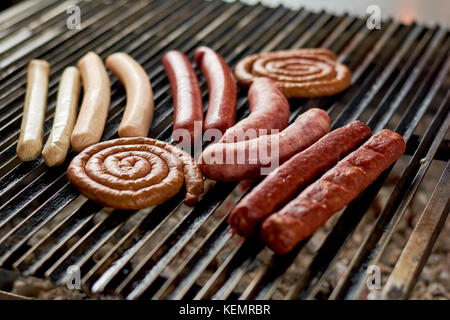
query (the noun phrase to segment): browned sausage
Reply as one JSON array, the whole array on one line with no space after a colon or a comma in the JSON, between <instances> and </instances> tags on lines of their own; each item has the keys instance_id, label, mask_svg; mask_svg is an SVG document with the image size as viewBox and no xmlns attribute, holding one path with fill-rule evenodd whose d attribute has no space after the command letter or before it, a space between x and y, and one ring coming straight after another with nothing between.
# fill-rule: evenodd
<instances>
[{"instance_id":1,"label":"browned sausage","mask_svg":"<svg viewBox=\"0 0 450 320\"><path fill-rule=\"evenodd\" d=\"M87 148L73 159L67 170L68 178L83 195L106 206L121 209L137 210L162 203L174 196L181 188L185 180L187 192L185 200L187 204L192 205L203 190L203 178L192 157L182 150L165 142L153 139L141 137L133 137L131 138L120 138L99 143Z\"/></svg>"},{"instance_id":2,"label":"browned sausage","mask_svg":"<svg viewBox=\"0 0 450 320\"><path fill-rule=\"evenodd\" d=\"M280 90L273 81L267 78L257 78L250 87L248 94L249 103L251 114L246 118L242 120L232 127L227 130L221 140L221 142L235 142L248 139L244 133L253 133L255 137L261 135L262 129L271 130L273 129L282 130L288 125L290 112L288 102Z\"/></svg>"},{"instance_id":3,"label":"browned sausage","mask_svg":"<svg viewBox=\"0 0 450 320\"><path fill-rule=\"evenodd\" d=\"M271 52L252 55L245 58L238 63L235 69L235 75L240 84L247 85L259 77L268 77L273 79L287 97L307 98L333 95L344 90L350 86L351 82L351 72L348 67L338 62L335 54L328 49L317 48L313 49L299 49Z\"/></svg>"},{"instance_id":4,"label":"browned sausage","mask_svg":"<svg viewBox=\"0 0 450 320\"><path fill-rule=\"evenodd\" d=\"M201 92L196 75L187 57L182 53L178 51L168 51L162 58L162 62L166 73L169 79L172 90L174 105L174 121L172 137L176 142L189 144L183 139L190 139L190 145L194 145L196 141L201 140L201 132L195 132L194 127L195 122L203 123L203 112ZM183 135L187 132L187 136Z\"/></svg>"},{"instance_id":5,"label":"browned sausage","mask_svg":"<svg viewBox=\"0 0 450 320\"><path fill-rule=\"evenodd\" d=\"M273 165L273 161L277 162L281 164L297 153L303 150L315 142L330 131L330 119L327 113L321 109L313 108L300 115L293 123L280 133L268 135L264 135L254 139L232 143L219 143L208 146L201 155L198 162L205 176L212 179L220 181L237 181L245 179L253 179L258 178L263 174L261 169Z\"/></svg>"},{"instance_id":6,"label":"browned sausage","mask_svg":"<svg viewBox=\"0 0 450 320\"><path fill-rule=\"evenodd\" d=\"M229 67L222 57L210 48L204 47L200 47L195 50L195 61L198 67L202 72L206 79L209 92L209 102L207 112L204 121L203 130L213 129L217 129L223 134L227 129L235 124L236 116L236 85L234 77Z\"/></svg>"},{"instance_id":7,"label":"browned sausage","mask_svg":"<svg viewBox=\"0 0 450 320\"><path fill-rule=\"evenodd\" d=\"M356 121L346 126L338 129L329 133L308 148L294 156L287 161L281 166L272 172L248 194L240 201L230 214L228 221L235 231L242 236L252 236L256 231L256 227L282 205L292 198L299 189L303 187L317 176L338 162L342 157L346 155L371 136L371 131L369 127L360 121Z\"/></svg>"},{"instance_id":8,"label":"browned sausage","mask_svg":"<svg viewBox=\"0 0 450 320\"><path fill-rule=\"evenodd\" d=\"M261 236L266 245L279 254L284 254L290 251L302 240L309 236L320 227L336 212L343 208L360 194L366 188L375 181L377 177L400 157L406 149L406 144L400 135L390 130L386 129L374 135L362 146L342 160L318 180L308 187L278 212L268 218L262 223Z\"/></svg>"}]
</instances>

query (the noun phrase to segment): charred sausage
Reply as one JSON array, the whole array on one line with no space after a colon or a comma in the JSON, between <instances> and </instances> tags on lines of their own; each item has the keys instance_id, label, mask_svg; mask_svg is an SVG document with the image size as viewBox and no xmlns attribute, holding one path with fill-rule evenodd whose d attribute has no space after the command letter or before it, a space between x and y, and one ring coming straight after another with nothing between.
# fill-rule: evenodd
<instances>
[{"instance_id":1,"label":"charred sausage","mask_svg":"<svg viewBox=\"0 0 450 320\"><path fill-rule=\"evenodd\" d=\"M294 196L297 191L333 165L370 137L371 131L369 127L360 121L356 121L346 126L335 130L326 135L309 147L291 158L271 173L237 204L231 213L228 220L229 223L237 233L243 236L250 236L254 234L258 225Z\"/></svg>"},{"instance_id":2,"label":"charred sausage","mask_svg":"<svg viewBox=\"0 0 450 320\"><path fill-rule=\"evenodd\" d=\"M278 212L268 218L262 223L261 236L266 245L279 254L284 254L290 251L302 240L309 236L321 226L335 213L344 207L353 200L366 188L375 181L377 177L400 157L406 149L406 144L400 135L390 130L386 129L374 135L362 146L342 160L319 179L308 187Z\"/></svg>"},{"instance_id":3,"label":"charred sausage","mask_svg":"<svg viewBox=\"0 0 450 320\"><path fill-rule=\"evenodd\" d=\"M237 181L245 179L253 179L261 177L263 168L268 167L266 165L281 164L297 153L303 150L315 142L330 131L330 119L327 113L321 109L313 108L300 115L293 123L280 133L260 136L254 139L232 143L219 143L208 146L201 155L198 161L204 174L209 178L219 181Z\"/></svg>"}]
</instances>

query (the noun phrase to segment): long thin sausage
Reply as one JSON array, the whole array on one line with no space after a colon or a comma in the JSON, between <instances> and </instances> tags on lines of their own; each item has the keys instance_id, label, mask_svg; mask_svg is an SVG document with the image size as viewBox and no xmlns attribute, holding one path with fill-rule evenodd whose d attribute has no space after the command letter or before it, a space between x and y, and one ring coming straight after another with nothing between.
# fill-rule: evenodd
<instances>
[{"instance_id":1,"label":"long thin sausage","mask_svg":"<svg viewBox=\"0 0 450 320\"><path fill-rule=\"evenodd\" d=\"M76 67L67 67L62 74L58 90L55 115L52 130L42 152L42 155L47 165L51 167L63 163L65 159L70 146L70 139L75 123L79 97L80 93L80 73Z\"/></svg>"},{"instance_id":2,"label":"long thin sausage","mask_svg":"<svg viewBox=\"0 0 450 320\"><path fill-rule=\"evenodd\" d=\"M193 145L201 139L201 132L195 132L195 122L203 124L203 110L201 93L198 81L195 73L187 57L181 52L172 50L166 53L162 58L162 62L170 83L172 90L174 105L174 120L172 137L177 142L189 145ZM190 139L190 141L186 141L183 139Z\"/></svg>"},{"instance_id":3,"label":"long thin sausage","mask_svg":"<svg viewBox=\"0 0 450 320\"><path fill-rule=\"evenodd\" d=\"M195 50L194 58L198 68L201 70L207 81L209 93L209 102L207 112L204 121L203 130L216 129L223 134L227 129L235 124L236 116L236 99L237 99L235 79L229 67L222 57L210 48L204 47L200 47Z\"/></svg>"},{"instance_id":4,"label":"long thin sausage","mask_svg":"<svg viewBox=\"0 0 450 320\"><path fill-rule=\"evenodd\" d=\"M249 89L248 96L251 113L248 117L242 120L232 127L227 130L221 140L221 142L236 142L248 139L246 133L253 133L256 138L262 133L264 129L268 131L273 129L282 130L288 125L290 112L289 107L289 103L281 91L271 79L267 78L257 78L252 84Z\"/></svg>"},{"instance_id":5,"label":"long thin sausage","mask_svg":"<svg viewBox=\"0 0 450 320\"><path fill-rule=\"evenodd\" d=\"M264 135L254 139L232 143L218 143L208 146L200 156L198 161L205 176L218 181L239 181L245 179L253 179L260 178L262 173L260 169L271 166L276 162L282 164L295 154L303 150L315 142L330 131L330 119L327 113L321 109L313 108L300 115L293 123L280 133L268 135Z\"/></svg>"},{"instance_id":6,"label":"long thin sausage","mask_svg":"<svg viewBox=\"0 0 450 320\"><path fill-rule=\"evenodd\" d=\"M361 193L366 188L375 181L377 177L400 157L406 149L406 144L400 135L392 131L385 129L374 135L362 146L341 161L318 180L308 187L277 213L272 215L263 222L261 230L261 236L266 245L279 254L284 254L290 251L302 240L309 236L321 226L336 212L343 208Z\"/></svg>"},{"instance_id":7,"label":"long thin sausage","mask_svg":"<svg viewBox=\"0 0 450 320\"><path fill-rule=\"evenodd\" d=\"M79 60L78 65L81 75L84 88L84 94L82 103L77 120L77 121L71 136L71 144L73 149L77 152L83 151L83 149L100 141L105 125L110 102L110 84L107 72L100 57L93 52L89 52Z\"/></svg>"},{"instance_id":8,"label":"long thin sausage","mask_svg":"<svg viewBox=\"0 0 450 320\"><path fill-rule=\"evenodd\" d=\"M119 137L147 136L152 122L154 108L153 93L149 79L144 69L131 57L128 54L119 52L111 55L106 59L106 65L125 87L126 91L127 101L124 114L120 123L118 131Z\"/></svg>"},{"instance_id":9,"label":"long thin sausage","mask_svg":"<svg viewBox=\"0 0 450 320\"><path fill-rule=\"evenodd\" d=\"M24 108L19 139L16 151L19 158L23 161L29 161L34 160L40 155L42 147L43 129L47 99L49 71L50 68L48 62L43 60L31 60L28 66L27 77L27 85Z\"/></svg>"},{"instance_id":10,"label":"long thin sausage","mask_svg":"<svg viewBox=\"0 0 450 320\"><path fill-rule=\"evenodd\" d=\"M299 189L303 187L317 176L338 162L344 156L345 156L359 145L370 137L371 131L369 127L360 121L356 121L346 126L338 129L329 133L308 148L294 156L287 161L271 173L237 204L231 213L228 222L239 235L246 236L250 236L254 234L258 225L282 205L292 198Z\"/></svg>"}]
</instances>

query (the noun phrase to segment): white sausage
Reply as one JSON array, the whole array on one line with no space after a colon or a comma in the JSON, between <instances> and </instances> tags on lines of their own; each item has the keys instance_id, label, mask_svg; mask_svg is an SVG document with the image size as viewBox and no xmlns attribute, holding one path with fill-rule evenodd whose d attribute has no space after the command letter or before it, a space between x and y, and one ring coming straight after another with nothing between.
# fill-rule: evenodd
<instances>
[{"instance_id":1,"label":"white sausage","mask_svg":"<svg viewBox=\"0 0 450 320\"><path fill-rule=\"evenodd\" d=\"M52 130L42 152L42 155L46 163L49 167L62 164L66 157L70 144L70 139L75 123L79 97L80 93L80 73L76 67L67 67L62 74L58 90L55 115Z\"/></svg>"},{"instance_id":2,"label":"white sausage","mask_svg":"<svg viewBox=\"0 0 450 320\"><path fill-rule=\"evenodd\" d=\"M84 91L83 99L78 118L71 137L71 144L73 149L78 152L82 151L83 149L100 141L103 132L107 117L108 110L110 102L110 84L107 72L100 57L93 52L89 52L79 60L78 65L83 83Z\"/></svg>"},{"instance_id":3,"label":"white sausage","mask_svg":"<svg viewBox=\"0 0 450 320\"><path fill-rule=\"evenodd\" d=\"M19 158L23 161L28 161L35 160L40 154L42 148L43 130L47 99L49 71L50 67L48 62L43 60L31 60L28 66L27 77L27 87L25 100L24 111L22 119L20 135L16 151Z\"/></svg>"},{"instance_id":4,"label":"white sausage","mask_svg":"<svg viewBox=\"0 0 450 320\"><path fill-rule=\"evenodd\" d=\"M119 137L129 137L140 136L147 137L152 121L154 108L153 93L149 79L145 71L140 64L127 54L119 52L111 55L106 59L106 65L125 87L127 97L127 101L124 114L121 121L118 131Z\"/></svg>"}]
</instances>

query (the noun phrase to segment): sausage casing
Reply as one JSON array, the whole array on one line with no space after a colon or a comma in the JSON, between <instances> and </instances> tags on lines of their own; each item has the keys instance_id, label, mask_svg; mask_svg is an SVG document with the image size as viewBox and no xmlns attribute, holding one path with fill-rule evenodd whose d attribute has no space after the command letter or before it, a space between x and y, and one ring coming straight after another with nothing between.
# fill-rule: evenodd
<instances>
[{"instance_id":1,"label":"sausage casing","mask_svg":"<svg viewBox=\"0 0 450 320\"><path fill-rule=\"evenodd\" d=\"M45 117L48 89L48 82L50 66L47 61L41 60L31 60L28 66L27 77L27 85L24 108L19 139L16 151L19 158L23 161L29 161L37 159L41 152L43 136L43 128Z\"/></svg>"},{"instance_id":2,"label":"sausage casing","mask_svg":"<svg viewBox=\"0 0 450 320\"><path fill-rule=\"evenodd\" d=\"M165 53L161 60L169 80L172 90L174 104L173 139L178 142L185 142L183 133L186 132L190 140L190 144L194 145L196 141L200 141L202 132L195 132L195 122L203 124L203 107L200 87L195 73L187 57L181 52L172 50Z\"/></svg>"},{"instance_id":3,"label":"sausage casing","mask_svg":"<svg viewBox=\"0 0 450 320\"><path fill-rule=\"evenodd\" d=\"M400 135L390 130L386 129L374 135L362 146L342 160L319 179L308 187L278 212L272 215L263 222L261 229L261 236L266 245L279 254L284 254L290 251L302 240L309 236L322 225L336 212L343 208L360 194L366 188L375 181L377 177L400 157L406 149L406 144Z\"/></svg>"},{"instance_id":4,"label":"sausage casing","mask_svg":"<svg viewBox=\"0 0 450 320\"><path fill-rule=\"evenodd\" d=\"M272 214L281 206L293 197L297 191L311 181L317 176L338 162L341 158L345 156L359 145L370 137L371 131L369 127L360 121L356 121L346 126L335 130L326 135L309 147L291 158L271 173L237 204L231 213L228 222L239 235L246 236L250 236L254 234L258 225L266 218Z\"/></svg>"},{"instance_id":5,"label":"sausage casing","mask_svg":"<svg viewBox=\"0 0 450 320\"><path fill-rule=\"evenodd\" d=\"M252 84L249 89L248 96L251 113L248 117L240 121L234 126L227 130L221 140L221 142L236 142L248 139L243 133L253 132L256 138L260 135L263 129L268 130L283 130L288 125L290 112L289 108L289 104L280 89L276 86L275 82L268 78L257 78Z\"/></svg>"},{"instance_id":6,"label":"sausage casing","mask_svg":"<svg viewBox=\"0 0 450 320\"><path fill-rule=\"evenodd\" d=\"M245 179L256 179L261 177L261 169L268 165L263 163L263 156L268 155L267 159L278 159L278 164L282 164L295 154L303 150L315 142L330 131L330 119L327 113L321 109L313 108L302 114L290 125L284 130L278 134L264 135L254 139L232 143L218 143L210 145L206 148L200 156L198 161L203 172L206 177L219 181L239 181Z\"/></svg>"},{"instance_id":7,"label":"sausage casing","mask_svg":"<svg viewBox=\"0 0 450 320\"><path fill-rule=\"evenodd\" d=\"M84 91L83 99L75 126L71 136L71 144L73 149L77 152L83 151L83 149L100 141L105 126L110 102L110 84L107 72L100 57L93 52L89 52L79 60L78 65L83 83Z\"/></svg>"},{"instance_id":8,"label":"sausage casing","mask_svg":"<svg viewBox=\"0 0 450 320\"><path fill-rule=\"evenodd\" d=\"M80 93L80 73L76 67L67 67L62 74L59 85L54 119L52 129L42 152L42 155L47 165L52 166L58 165L63 163L65 159L70 146L70 137L75 124L79 97Z\"/></svg>"},{"instance_id":9,"label":"sausage casing","mask_svg":"<svg viewBox=\"0 0 450 320\"><path fill-rule=\"evenodd\" d=\"M83 195L106 206L118 209L136 210L163 203L175 195L181 188L185 180L187 193L185 201L189 206L196 202L199 195L203 190L203 180L200 170L196 167L195 160L188 154L182 150L166 142L144 137L130 137L105 141L88 147L76 156L71 162L67 170L68 178Z\"/></svg>"},{"instance_id":10,"label":"sausage casing","mask_svg":"<svg viewBox=\"0 0 450 320\"><path fill-rule=\"evenodd\" d=\"M222 57L210 48L204 47L200 47L195 50L195 61L198 67L206 78L209 92L209 102L207 112L204 121L203 130L213 129L217 129L223 134L227 129L235 124L236 116L236 99L237 99L235 79L229 67Z\"/></svg>"},{"instance_id":11,"label":"sausage casing","mask_svg":"<svg viewBox=\"0 0 450 320\"><path fill-rule=\"evenodd\" d=\"M119 52L111 55L106 59L106 65L125 87L127 99L125 110L118 130L119 137L147 136L152 122L154 108L153 93L149 79L145 71L140 64L126 53Z\"/></svg>"}]
</instances>

